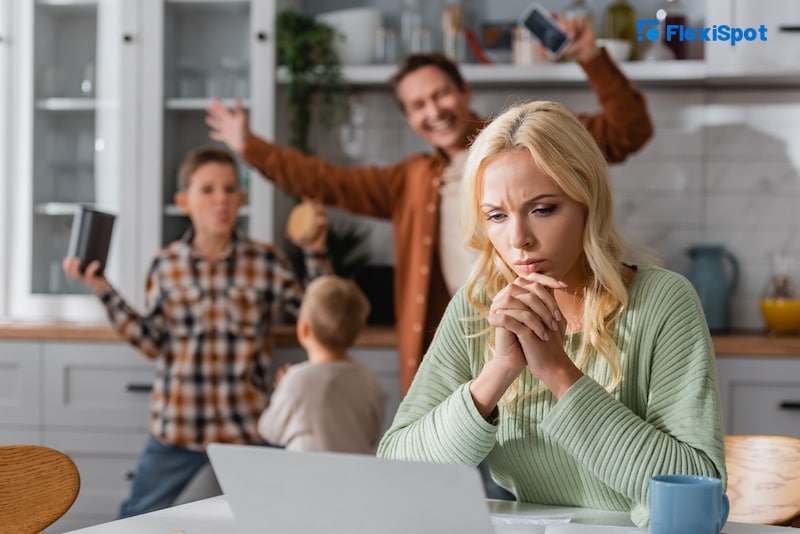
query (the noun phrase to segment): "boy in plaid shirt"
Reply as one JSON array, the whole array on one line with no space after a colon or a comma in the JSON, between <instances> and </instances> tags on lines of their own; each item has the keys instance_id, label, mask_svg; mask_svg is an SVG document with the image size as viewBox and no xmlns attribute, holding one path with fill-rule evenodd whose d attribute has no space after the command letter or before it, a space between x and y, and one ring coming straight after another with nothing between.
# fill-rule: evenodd
<instances>
[{"instance_id":1,"label":"boy in plaid shirt","mask_svg":"<svg viewBox=\"0 0 800 534\"><path fill-rule=\"evenodd\" d=\"M78 258L65 258L64 269L69 276L87 284L105 304L113 328L158 365L151 398L150 434L136 470L129 499L122 504L118 517L127 517L170 506L196 473L207 463L206 446L212 442L262 444L257 429L258 417L269 401L266 374L271 354L270 325L286 314L297 317L304 289L286 257L274 246L253 242L236 231L237 213L243 201L235 159L226 151L208 146L191 151L180 166L175 203L189 216L193 229L160 251L152 262L146 284L146 309L142 314L130 306L102 275L97 277L98 262L91 263L81 274ZM303 249L309 278L333 272L326 255L327 219L321 204L313 205L326 230Z\"/></svg>"}]
</instances>

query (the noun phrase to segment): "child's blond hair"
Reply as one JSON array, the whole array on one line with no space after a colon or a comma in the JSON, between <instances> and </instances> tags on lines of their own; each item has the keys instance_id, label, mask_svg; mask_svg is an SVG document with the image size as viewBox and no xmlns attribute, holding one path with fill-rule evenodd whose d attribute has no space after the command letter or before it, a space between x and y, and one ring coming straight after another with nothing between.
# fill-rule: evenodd
<instances>
[{"instance_id":1,"label":"child's blond hair","mask_svg":"<svg viewBox=\"0 0 800 534\"><path fill-rule=\"evenodd\" d=\"M308 285L301 307L300 316L309 324L311 332L316 340L327 348L335 350L344 350L350 347L365 327L370 310L370 303L356 283L351 280L333 275L326 275L315 279Z\"/></svg>"}]
</instances>

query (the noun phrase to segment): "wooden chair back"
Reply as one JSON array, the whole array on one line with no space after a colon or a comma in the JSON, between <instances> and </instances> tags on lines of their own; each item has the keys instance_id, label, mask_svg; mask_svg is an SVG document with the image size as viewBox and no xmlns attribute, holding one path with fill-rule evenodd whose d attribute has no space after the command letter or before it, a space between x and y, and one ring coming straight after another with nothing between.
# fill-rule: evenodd
<instances>
[{"instance_id":1,"label":"wooden chair back","mask_svg":"<svg viewBox=\"0 0 800 534\"><path fill-rule=\"evenodd\" d=\"M66 513L77 497L80 487L80 479L78 469L72 460L60 451L46 447L34 445L9 445L0 447L0 531L4 534L26 534L39 533Z\"/></svg>"},{"instance_id":2,"label":"wooden chair back","mask_svg":"<svg viewBox=\"0 0 800 534\"><path fill-rule=\"evenodd\" d=\"M777 525L787 525L800 526L800 438L795 437L756 435L725 435L725 451L728 479L727 492L731 505L729 521Z\"/></svg>"}]
</instances>

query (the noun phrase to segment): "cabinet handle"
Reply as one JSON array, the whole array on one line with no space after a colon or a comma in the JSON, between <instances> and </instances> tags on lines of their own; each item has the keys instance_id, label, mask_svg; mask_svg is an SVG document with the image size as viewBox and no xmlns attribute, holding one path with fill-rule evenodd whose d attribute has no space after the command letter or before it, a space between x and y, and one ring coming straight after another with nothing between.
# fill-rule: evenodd
<instances>
[{"instance_id":1,"label":"cabinet handle","mask_svg":"<svg viewBox=\"0 0 800 534\"><path fill-rule=\"evenodd\" d=\"M135 474L134 471L130 470L123 472L123 476L124 480L128 481L133 480Z\"/></svg>"},{"instance_id":2,"label":"cabinet handle","mask_svg":"<svg viewBox=\"0 0 800 534\"><path fill-rule=\"evenodd\" d=\"M152 384L132 383L125 383L125 391L131 393L150 393L152 390Z\"/></svg>"},{"instance_id":3,"label":"cabinet handle","mask_svg":"<svg viewBox=\"0 0 800 534\"><path fill-rule=\"evenodd\" d=\"M124 34L123 37L123 41L126 43L131 43L133 40L133 36L130 34Z\"/></svg>"},{"instance_id":4,"label":"cabinet handle","mask_svg":"<svg viewBox=\"0 0 800 534\"><path fill-rule=\"evenodd\" d=\"M780 31L778 32L791 33L800 33L800 25L789 25L785 26L779 26L778 30Z\"/></svg>"},{"instance_id":5,"label":"cabinet handle","mask_svg":"<svg viewBox=\"0 0 800 534\"><path fill-rule=\"evenodd\" d=\"M781 401L779 404L779 409L790 410L800 410L800 401Z\"/></svg>"},{"instance_id":6,"label":"cabinet handle","mask_svg":"<svg viewBox=\"0 0 800 534\"><path fill-rule=\"evenodd\" d=\"M258 31L260 32L257 32L256 37L258 41L264 42L266 41L268 36L266 32L262 31Z\"/></svg>"}]
</instances>

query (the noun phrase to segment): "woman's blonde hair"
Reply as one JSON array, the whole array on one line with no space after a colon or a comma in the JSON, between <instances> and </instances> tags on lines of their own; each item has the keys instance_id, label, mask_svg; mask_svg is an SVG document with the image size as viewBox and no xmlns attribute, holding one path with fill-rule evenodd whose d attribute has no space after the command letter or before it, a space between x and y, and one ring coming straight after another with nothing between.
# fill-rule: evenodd
<instances>
[{"instance_id":1,"label":"woman's blonde hair","mask_svg":"<svg viewBox=\"0 0 800 534\"><path fill-rule=\"evenodd\" d=\"M518 277L494 248L487 235L483 213L481 208L484 170L489 158L503 152L528 151L536 165L569 197L582 205L585 212L585 224L583 232L584 269L589 275L588 284L584 291L583 334L575 363L582 370L594 352L607 361L612 379L605 387L611 392L618 385L620 374L619 350L611 335L611 325L627 302L627 291L622 275L623 242L614 224L613 201L607 164L595 141L586 129L570 111L555 102L537 101L512 107L493 120L476 138L470 149L462 183L461 220L467 246L477 251L478 255L465 288L467 300L478 310L478 320L487 318L490 300L504 287ZM495 338L488 329L478 335L489 335L485 358L491 358Z\"/></svg>"}]
</instances>

